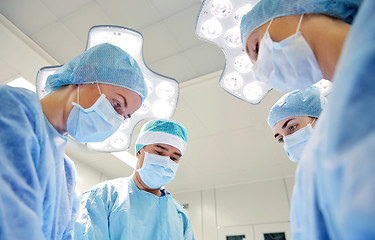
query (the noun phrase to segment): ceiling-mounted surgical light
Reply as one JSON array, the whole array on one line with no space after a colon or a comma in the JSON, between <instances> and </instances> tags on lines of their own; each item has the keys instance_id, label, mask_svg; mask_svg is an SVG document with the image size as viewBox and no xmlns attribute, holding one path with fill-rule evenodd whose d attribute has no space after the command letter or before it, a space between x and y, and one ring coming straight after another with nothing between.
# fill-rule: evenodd
<instances>
[{"instance_id":1,"label":"ceiling-mounted surgical light","mask_svg":"<svg viewBox=\"0 0 375 240\"><path fill-rule=\"evenodd\" d=\"M256 81L254 72L252 70L252 63L247 55L243 50L240 31L240 24L243 16L251 10L260 0L203 0L196 24L196 34L201 38L215 44L221 48L225 54L226 60L225 67L220 78L220 86L229 93L238 98L252 104L256 104L260 102L272 88L262 82ZM322 89L324 95L328 94L332 87L331 83L323 80L315 85Z\"/></svg>"},{"instance_id":2,"label":"ceiling-mounted surgical light","mask_svg":"<svg viewBox=\"0 0 375 240\"><path fill-rule=\"evenodd\" d=\"M171 118L175 111L177 104L179 92L179 86L177 80L163 76L152 71L145 65L142 52L143 44L143 36L138 32L127 28L116 26L94 26L89 30L88 40L86 49L104 43L109 43L119 47L132 56L136 60L142 71L148 88L148 95L139 109L134 113L130 119L125 120L118 130L110 137L104 141L99 143L87 143L85 144L89 149L104 152L114 152L127 150L130 145L130 141L132 133L137 123L142 120L152 118ZM38 73L37 78L37 92L40 98L44 98L46 94L44 90L47 77L55 72L60 66L42 68Z\"/></svg>"},{"instance_id":3,"label":"ceiling-mounted surgical light","mask_svg":"<svg viewBox=\"0 0 375 240\"><path fill-rule=\"evenodd\" d=\"M202 4L201 9L196 24L196 34L201 38L217 45L225 52L226 62L225 68L220 78L220 86L225 90L236 97L253 104L257 104L261 101L271 88L265 84L255 80L255 76L252 71L252 64L248 56L243 50L241 41L240 26L242 18L259 0L205 0Z\"/></svg>"}]
</instances>

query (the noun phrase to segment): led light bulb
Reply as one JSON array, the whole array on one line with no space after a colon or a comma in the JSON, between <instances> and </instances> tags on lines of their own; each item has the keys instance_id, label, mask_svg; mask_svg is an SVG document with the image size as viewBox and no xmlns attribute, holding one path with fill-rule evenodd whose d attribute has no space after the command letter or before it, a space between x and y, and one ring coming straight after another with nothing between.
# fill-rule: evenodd
<instances>
[{"instance_id":1,"label":"led light bulb","mask_svg":"<svg viewBox=\"0 0 375 240\"><path fill-rule=\"evenodd\" d=\"M244 15L248 13L253 7L252 5L247 5L247 6L239 8L235 13L234 17L233 17L236 24L240 25L242 19Z\"/></svg>"},{"instance_id":2,"label":"led light bulb","mask_svg":"<svg viewBox=\"0 0 375 240\"><path fill-rule=\"evenodd\" d=\"M228 74L224 79L224 83L227 89L232 90L236 90L242 87L243 83L243 80L241 76L236 72L235 72Z\"/></svg>"},{"instance_id":3,"label":"led light bulb","mask_svg":"<svg viewBox=\"0 0 375 240\"><path fill-rule=\"evenodd\" d=\"M219 37L222 33L222 26L220 22L215 19L209 19L203 23L201 27L201 31L204 36L209 39L214 39Z\"/></svg>"},{"instance_id":4,"label":"led light bulb","mask_svg":"<svg viewBox=\"0 0 375 240\"><path fill-rule=\"evenodd\" d=\"M160 83L156 88L156 94L159 98L164 99L169 99L173 97L175 93L175 90L171 84L167 82L162 82L164 83Z\"/></svg>"},{"instance_id":5,"label":"led light bulb","mask_svg":"<svg viewBox=\"0 0 375 240\"><path fill-rule=\"evenodd\" d=\"M118 132L120 131L117 132L111 136L109 141L110 141L111 146L118 149L124 148L128 142L127 136L122 132Z\"/></svg>"},{"instance_id":6,"label":"led light bulb","mask_svg":"<svg viewBox=\"0 0 375 240\"><path fill-rule=\"evenodd\" d=\"M246 99L250 100L248 101L253 101L253 102L257 101L262 98L263 93L263 89L262 88L257 82L254 81L244 86L243 93Z\"/></svg>"},{"instance_id":7,"label":"led light bulb","mask_svg":"<svg viewBox=\"0 0 375 240\"><path fill-rule=\"evenodd\" d=\"M228 17L232 10L232 3L228 0L213 0L211 4L211 10L212 14L218 17Z\"/></svg>"},{"instance_id":8,"label":"led light bulb","mask_svg":"<svg viewBox=\"0 0 375 240\"><path fill-rule=\"evenodd\" d=\"M239 72L243 73L247 73L251 71L252 67L253 63L252 65L250 58L245 54L243 54L235 58L234 65L235 69Z\"/></svg>"},{"instance_id":9,"label":"led light bulb","mask_svg":"<svg viewBox=\"0 0 375 240\"><path fill-rule=\"evenodd\" d=\"M228 46L233 48L241 46L241 40L240 29L237 27L233 28L232 28L225 32L224 37L224 41Z\"/></svg>"},{"instance_id":10,"label":"led light bulb","mask_svg":"<svg viewBox=\"0 0 375 240\"><path fill-rule=\"evenodd\" d=\"M170 117L172 112L172 108L168 102L164 100L159 100L155 102L152 107L152 113L156 116L154 117L161 118L168 118Z\"/></svg>"},{"instance_id":11,"label":"led light bulb","mask_svg":"<svg viewBox=\"0 0 375 240\"><path fill-rule=\"evenodd\" d=\"M145 99L141 106L136 112L138 114L144 114L148 112L149 112L150 108L150 102L146 99Z\"/></svg>"}]
</instances>

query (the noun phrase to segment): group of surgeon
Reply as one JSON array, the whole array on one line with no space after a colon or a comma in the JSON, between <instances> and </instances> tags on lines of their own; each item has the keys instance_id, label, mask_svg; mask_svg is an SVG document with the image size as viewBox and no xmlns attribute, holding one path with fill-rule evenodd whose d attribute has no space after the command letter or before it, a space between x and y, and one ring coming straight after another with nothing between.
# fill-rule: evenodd
<instances>
[{"instance_id":1,"label":"group of surgeon","mask_svg":"<svg viewBox=\"0 0 375 240\"><path fill-rule=\"evenodd\" d=\"M41 99L32 91L0 85L0 239L194 239L194 235L185 209L163 187L174 178L187 145L187 130L178 122L165 119L154 119L143 125L136 142L137 164L132 176L99 183L79 196L75 192L76 181L74 163L64 154L68 134L78 142L100 142L112 135L141 105L147 95L147 87L142 73L137 63L130 55L114 45L104 43L91 48L67 63L47 79L45 89L47 96ZM261 0L241 20L241 34L244 49L250 57L257 80L281 91L290 91L280 98L270 110L268 122L277 141L282 144L291 161L298 163L291 207L291 226L293 240L357 239L375 239L375 127L373 123L375 115L375 0ZM324 78L335 82L328 101L313 84Z\"/></svg>"}]
</instances>

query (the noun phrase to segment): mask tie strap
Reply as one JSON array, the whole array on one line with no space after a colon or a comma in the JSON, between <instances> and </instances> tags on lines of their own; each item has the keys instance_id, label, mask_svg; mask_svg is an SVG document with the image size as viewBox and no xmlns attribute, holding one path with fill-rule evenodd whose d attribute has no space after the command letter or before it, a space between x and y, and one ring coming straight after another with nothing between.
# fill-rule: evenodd
<instances>
[{"instance_id":1,"label":"mask tie strap","mask_svg":"<svg viewBox=\"0 0 375 240\"><path fill-rule=\"evenodd\" d=\"M270 22L271 23L269 23L267 28L266 31L267 33L269 29L271 24L272 24L273 20L272 18Z\"/></svg>"},{"instance_id":2,"label":"mask tie strap","mask_svg":"<svg viewBox=\"0 0 375 240\"><path fill-rule=\"evenodd\" d=\"M78 84L77 97L77 103L79 106L79 86Z\"/></svg>"},{"instance_id":3,"label":"mask tie strap","mask_svg":"<svg viewBox=\"0 0 375 240\"><path fill-rule=\"evenodd\" d=\"M312 127L317 118L314 118L314 119L310 124Z\"/></svg>"},{"instance_id":4,"label":"mask tie strap","mask_svg":"<svg viewBox=\"0 0 375 240\"><path fill-rule=\"evenodd\" d=\"M300 18L296 33L297 34L299 32L300 28L304 15L303 13Z\"/></svg>"},{"instance_id":5,"label":"mask tie strap","mask_svg":"<svg viewBox=\"0 0 375 240\"><path fill-rule=\"evenodd\" d=\"M102 95L101 91L99 87L98 83L96 83L98 90L100 94L101 95Z\"/></svg>"}]
</instances>

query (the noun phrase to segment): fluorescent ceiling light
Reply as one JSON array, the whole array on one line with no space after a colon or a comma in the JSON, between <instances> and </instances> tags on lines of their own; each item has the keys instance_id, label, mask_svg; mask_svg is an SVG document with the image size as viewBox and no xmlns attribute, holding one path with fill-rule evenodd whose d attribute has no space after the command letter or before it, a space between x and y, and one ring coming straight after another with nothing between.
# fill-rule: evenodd
<instances>
[{"instance_id":1,"label":"fluorescent ceiling light","mask_svg":"<svg viewBox=\"0 0 375 240\"><path fill-rule=\"evenodd\" d=\"M31 83L22 77L20 77L6 84L13 87L16 87L25 88L34 92L36 92L36 87Z\"/></svg>"}]
</instances>

